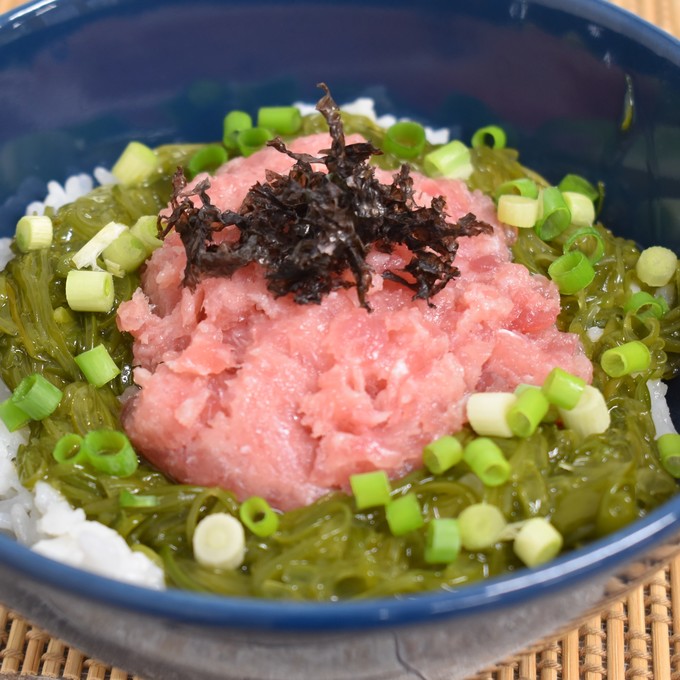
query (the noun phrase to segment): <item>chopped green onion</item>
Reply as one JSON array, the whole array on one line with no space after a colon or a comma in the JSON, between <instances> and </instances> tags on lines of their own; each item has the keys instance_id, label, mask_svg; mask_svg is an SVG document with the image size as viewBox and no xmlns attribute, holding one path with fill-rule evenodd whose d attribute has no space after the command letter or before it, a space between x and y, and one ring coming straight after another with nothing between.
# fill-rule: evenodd
<instances>
[{"instance_id":1,"label":"chopped green onion","mask_svg":"<svg viewBox=\"0 0 680 680\"><path fill-rule=\"evenodd\" d=\"M85 436L82 446L85 451L89 464L96 469L106 474L118 477L127 477L134 473L138 466L139 462L136 454L125 434L115 430L101 429L92 431Z\"/></svg>"},{"instance_id":2,"label":"chopped green onion","mask_svg":"<svg viewBox=\"0 0 680 680\"><path fill-rule=\"evenodd\" d=\"M494 505L482 502L470 505L463 510L458 517L461 541L464 548L474 552L491 548L499 541L501 535L507 524L506 520L499 508Z\"/></svg>"},{"instance_id":3,"label":"chopped green onion","mask_svg":"<svg viewBox=\"0 0 680 680\"><path fill-rule=\"evenodd\" d=\"M519 178L502 183L497 189L495 193L495 199L498 201L502 195L514 195L529 198L537 199L539 195L539 191L536 182L528 178Z\"/></svg>"},{"instance_id":4,"label":"chopped green onion","mask_svg":"<svg viewBox=\"0 0 680 680\"><path fill-rule=\"evenodd\" d=\"M226 513L214 513L202 519L196 527L192 539L194 557L199 564L212 568L235 569L241 565L245 556L245 534L243 526L236 518Z\"/></svg>"},{"instance_id":5,"label":"chopped green onion","mask_svg":"<svg viewBox=\"0 0 680 680\"><path fill-rule=\"evenodd\" d=\"M509 409L516 403L517 397L514 393L496 392L481 392L471 394L466 404L466 414L470 425L477 434L484 436L511 437L514 436L506 420Z\"/></svg>"},{"instance_id":6,"label":"chopped green onion","mask_svg":"<svg viewBox=\"0 0 680 680\"><path fill-rule=\"evenodd\" d=\"M51 245L53 234L53 227L51 217L42 215L23 216L17 223L15 233L16 243L19 250L24 253L31 251L49 247Z\"/></svg>"},{"instance_id":7,"label":"chopped green onion","mask_svg":"<svg viewBox=\"0 0 680 680\"><path fill-rule=\"evenodd\" d=\"M225 163L228 159L228 155L224 146L219 144L211 144L203 147L194 153L188 162L187 169L191 179L201 172L212 172Z\"/></svg>"},{"instance_id":8,"label":"chopped green onion","mask_svg":"<svg viewBox=\"0 0 680 680\"><path fill-rule=\"evenodd\" d=\"M350 476L350 484L355 500L356 505L359 510L378 506L387 505L390 501L390 497L391 489L389 479L385 471L381 470L355 474Z\"/></svg>"},{"instance_id":9,"label":"chopped green onion","mask_svg":"<svg viewBox=\"0 0 680 680\"><path fill-rule=\"evenodd\" d=\"M128 489L122 489L119 495L119 503L120 507L130 508L157 507L160 502L158 497L154 495L133 494Z\"/></svg>"},{"instance_id":10,"label":"chopped green onion","mask_svg":"<svg viewBox=\"0 0 680 680\"><path fill-rule=\"evenodd\" d=\"M111 221L101 229L82 247L77 252L72 258L73 263L77 269L81 269L85 267L92 267L93 270L99 270L100 268L97 263L97 259L103 251L119 237L122 233L128 229L126 225Z\"/></svg>"},{"instance_id":11,"label":"chopped green onion","mask_svg":"<svg viewBox=\"0 0 680 680\"><path fill-rule=\"evenodd\" d=\"M578 245L580 241L594 241L594 246L589 253L583 249L581 250L588 258L591 264L595 264L601 259L605 251L604 241L598 230L592 227L586 227L578 230L571 235L566 241L563 248L564 255L569 253L573 245Z\"/></svg>"},{"instance_id":12,"label":"chopped green onion","mask_svg":"<svg viewBox=\"0 0 680 680\"><path fill-rule=\"evenodd\" d=\"M560 414L565 427L573 430L583 437L595 434L600 434L606 431L610 425L611 419L603 394L596 388L587 384L578 402L571 410L560 409Z\"/></svg>"},{"instance_id":13,"label":"chopped green onion","mask_svg":"<svg viewBox=\"0 0 680 680\"><path fill-rule=\"evenodd\" d=\"M540 238L545 241L550 241L556 237L569 227L571 220L571 214L560 190L555 187L548 187L542 190L540 201L540 216L536 224L535 231Z\"/></svg>"},{"instance_id":14,"label":"chopped green onion","mask_svg":"<svg viewBox=\"0 0 680 680\"><path fill-rule=\"evenodd\" d=\"M64 326L68 326L75 323L75 319L74 316L69 309L65 307L59 306L53 310L53 317L55 322L60 325Z\"/></svg>"},{"instance_id":15,"label":"chopped green onion","mask_svg":"<svg viewBox=\"0 0 680 680\"><path fill-rule=\"evenodd\" d=\"M562 295L572 295L586 288L592 282L595 277L595 271L588 257L582 251L571 251L557 258L548 268L549 277L554 281Z\"/></svg>"},{"instance_id":16,"label":"chopped green onion","mask_svg":"<svg viewBox=\"0 0 680 680\"><path fill-rule=\"evenodd\" d=\"M11 397L0 403L0 418L9 432L14 432L26 425L31 419L24 411L15 405L14 406Z\"/></svg>"},{"instance_id":17,"label":"chopped green onion","mask_svg":"<svg viewBox=\"0 0 680 680\"><path fill-rule=\"evenodd\" d=\"M583 194L575 192L561 192L571 216L571 223L580 227L591 227L595 220L595 207L593 201Z\"/></svg>"},{"instance_id":18,"label":"chopped green onion","mask_svg":"<svg viewBox=\"0 0 680 680\"><path fill-rule=\"evenodd\" d=\"M534 433L549 410L550 403L541 389L537 387L528 387L520 392L517 396L516 402L509 410L507 415L508 423L512 432L516 436L525 438L530 436Z\"/></svg>"},{"instance_id":19,"label":"chopped green onion","mask_svg":"<svg viewBox=\"0 0 680 680\"><path fill-rule=\"evenodd\" d=\"M471 141L471 147L476 148L487 146L496 149L501 149L505 148L507 140L505 131L499 127L494 125L490 125L478 129L473 135Z\"/></svg>"},{"instance_id":20,"label":"chopped green onion","mask_svg":"<svg viewBox=\"0 0 680 680\"><path fill-rule=\"evenodd\" d=\"M146 250L148 256L155 250L162 245L163 241L159 238L158 225L158 218L154 215L144 215L139 218L134 225L130 228L130 232L142 242Z\"/></svg>"},{"instance_id":21,"label":"chopped green onion","mask_svg":"<svg viewBox=\"0 0 680 680\"><path fill-rule=\"evenodd\" d=\"M96 387L101 387L120 374L120 369L112 359L106 347L102 343L89 350L74 357L76 363L84 375L88 382Z\"/></svg>"},{"instance_id":22,"label":"chopped green onion","mask_svg":"<svg viewBox=\"0 0 680 680\"><path fill-rule=\"evenodd\" d=\"M65 288L66 298L70 308L75 311L92 312L109 312L113 306L114 298L114 288L112 274L109 272L81 270L70 270L67 275Z\"/></svg>"},{"instance_id":23,"label":"chopped green onion","mask_svg":"<svg viewBox=\"0 0 680 680\"><path fill-rule=\"evenodd\" d=\"M659 457L662 465L667 472L675 478L680 478L680 434L672 433L667 433L659 437L656 441L659 453Z\"/></svg>"},{"instance_id":24,"label":"chopped green onion","mask_svg":"<svg viewBox=\"0 0 680 680\"><path fill-rule=\"evenodd\" d=\"M434 474L441 474L461 461L463 454L463 448L460 442L454 437L449 435L445 435L425 446L423 450L423 461L425 466Z\"/></svg>"},{"instance_id":25,"label":"chopped green onion","mask_svg":"<svg viewBox=\"0 0 680 680\"><path fill-rule=\"evenodd\" d=\"M516 555L529 567L537 566L553 559L559 554L563 544L563 537L548 520L542 517L534 517L527 520L520 529L513 543L513 549Z\"/></svg>"},{"instance_id":26,"label":"chopped green onion","mask_svg":"<svg viewBox=\"0 0 680 680\"><path fill-rule=\"evenodd\" d=\"M579 193L584 195L590 199L593 203L600 197L599 191L587 180L581 176L573 174L567 174L558 185L558 189L562 192Z\"/></svg>"},{"instance_id":27,"label":"chopped green onion","mask_svg":"<svg viewBox=\"0 0 680 680\"><path fill-rule=\"evenodd\" d=\"M417 497L412 493L407 493L388 504L385 510L387 522L391 532L395 536L400 536L422 527L424 522L420 506Z\"/></svg>"},{"instance_id":28,"label":"chopped green onion","mask_svg":"<svg viewBox=\"0 0 680 680\"><path fill-rule=\"evenodd\" d=\"M499 446L486 437L479 437L469 442L464 449L464 460L485 486L494 487L502 485L510 478L511 467Z\"/></svg>"},{"instance_id":29,"label":"chopped green onion","mask_svg":"<svg viewBox=\"0 0 680 680\"><path fill-rule=\"evenodd\" d=\"M268 503L264 498L253 496L244 501L241 505L239 511L239 516L243 524L254 534L259 537L266 537L271 535L277 531L279 524L279 517L272 509Z\"/></svg>"},{"instance_id":30,"label":"chopped green onion","mask_svg":"<svg viewBox=\"0 0 680 680\"><path fill-rule=\"evenodd\" d=\"M63 394L61 390L39 373L35 373L22 379L11 396L12 403L27 414L32 420L41 420L52 414L59 405Z\"/></svg>"},{"instance_id":31,"label":"chopped green onion","mask_svg":"<svg viewBox=\"0 0 680 680\"><path fill-rule=\"evenodd\" d=\"M136 271L147 258L148 253L146 247L143 242L128 229L126 228L117 238L102 251L102 259L107 267L113 274L114 268L117 270L122 270L123 274Z\"/></svg>"},{"instance_id":32,"label":"chopped green onion","mask_svg":"<svg viewBox=\"0 0 680 680\"><path fill-rule=\"evenodd\" d=\"M571 409L575 407L579 401L586 387L586 382L581 378L569 373L556 366L547 376L541 388L549 402L562 409Z\"/></svg>"},{"instance_id":33,"label":"chopped green onion","mask_svg":"<svg viewBox=\"0 0 680 680\"><path fill-rule=\"evenodd\" d=\"M422 152L426 143L426 135L423 126L418 123L409 121L402 121L394 124L386 130L383 147L386 152L403 159L410 159L418 157Z\"/></svg>"},{"instance_id":34,"label":"chopped green onion","mask_svg":"<svg viewBox=\"0 0 680 680\"><path fill-rule=\"evenodd\" d=\"M645 291L638 291L632 295L626 302L623 307L624 312L629 313L631 312L640 317L652 316L659 319L663 317L669 310L668 302L661 296L656 297Z\"/></svg>"},{"instance_id":35,"label":"chopped green onion","mask_svg":"<svg viewBox=\"0 0 680 680\"><path fill-rule=\"evenodd\" d=\"M237 135L236 140L238 148L241 154L246 157L251 155L265 146L266 142L272 138L272 133L265 128L255 127L240 131Z\"/></svg>"},{"instance_id":36,"label":"chopped green onion","mask_svg":"<svg viewBox=\"0 0 680 680\"><path fill-rule=\"evenodd\" d=\"M622 345L608 349L602 355L600 361L601 366L605 373L611 377L616 378L646 370L650 366L651 360L651 355L648 347L643 343L639 341L632 341Z\"/></svg>"},{"instance_id":37,"label":"chopped green onion","mask_svg":"<svg viewBox=\"0 0 680 680\"><path fill-rule=\"evenodd\" d=\"M236 140L237 136L241 131L249 129L253 127L252 117L247 112L235 110L227 114L224 119L223 128L223 143L226 148L230 150L236 150L238 147Z\"/></svg>"},{"instance_id":38,"label":"chopped green onion","mask_svg":"<svg viewBox=\"0 0 680 680\"><path fill-rule=\"evenodd\" d=\"M83 439L81 436L75 433L69 433L62 436L57 442L53 450L52 455L56 462L71 465L82 464L87 460L87 456L82 447Z\"/></svg>"},{"instance_id":39,"label":"chopped green onion","mask_svg":"<svg viewBox=\"0 0 680 680\"><path fill-rule=\"evenodd\" d=\"M426 174L431 177L442 177L458 179L466 179L472 174L473 170L469 148L459 140L454 140L425 155L423 165Z\"/></svg>"},{"instance_id":40,"label":"chopped green onion","mask_svg":"<svg viewBox=\"0 0 680 680\"><path fill-rule=\"evenodd\" d=\"M293 106L276 106L274 107L261 107L258 112L258 116L257 123L258 127L270 130L274 133L280 135L292 135L298 132L302 124L302 118L299 109Z\"/></svg>"},{"instance_id":41,"label":"chopped green onion","mask_svg":"<svg viewBox=\"0 0 680 680\"><path fill-rule=\"evenodd\" d=\"M533 198L508 194L504 194L499 198L497 207L498 219L506 224L519 228L533 228L536 224L538 217L539 209L539 205L537 200Z\"/></svg>"},{"instance_id":42,"label":"chopped green onion","mask_svg":"<svg viewBox=\"0 0 680 680\"><path fill-rule=\"evenodd\" d=\"M461 547L461 539L459 523L456 519L448 518L434 518L428 523L424 556L425 560L428 564L447 563L451 563L458 557Z\"/></svg>"},{"instance_id":43,"label":"chopped green onion","mask_svg":"<svg viewBox=\"0 0 680 680\"><path fill-rule=\"evenodd\" d=\"M642 251L636 264L636 272L639 279L644 283L650 286L657 287L665 285L670 282L675 274L677 266L677 257L674 252L667 248L660 246L653 246Z\"/></svg>"},{"instance_id":44,"label":"chopped green onion","mask_svg":"<svg viewBox=\"0 0 680 680\"><path fill-rule=\"evenodd\" d=\"M111 170L112 173L122 184L127 186L139 183L153 174L160 164L159 158L153 150L147 146L137 141L132 141L127 146Z\"/></svg>"}]
</instances>

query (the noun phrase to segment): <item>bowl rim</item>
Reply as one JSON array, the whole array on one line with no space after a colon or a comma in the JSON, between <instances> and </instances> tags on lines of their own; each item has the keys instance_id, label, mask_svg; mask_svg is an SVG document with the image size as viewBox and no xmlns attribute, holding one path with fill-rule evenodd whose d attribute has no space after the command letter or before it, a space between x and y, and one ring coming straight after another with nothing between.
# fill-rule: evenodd
<instances>
[{"instance_id":1,"label":"bowl rim","mask_svg":"<svg viewBox=\"0 0 680 680\"><path fill-rule=\"evenodd\" d=\"M83 598L87 598L119 608L178 622L225 628L318 632L343 631L430 622L484 612L501 607L511 607L576 586L590 579L605 578L634 558L678 533L680 529L680 498L679 494L630 526L564 555L541 567L528 569L456 588L404 596L333 602L294 602L213 595L173 589L157 591L114 580L57 562L38 554L6 536L0 535L0 563L19 572L20 577ZM561 11L620 33L680 68L680 41L656 26L622 8L602 0L533 0L533 4ZM121 3L115 2L102 3L92 0L36 0L0 14L0 32L15 29L41 11L66 7L82 17ZM42 21L28 32L44 28ZM26 35L25 31L16 31L17 39ZM391 5L389 1L376 0L377 4Z\"/></svg>"},{"instance_id":2,"label":"bowl rim","mask_svg":"<svg viewBox=\"0 0 680 680\"><path fill-rule=\"evenodd\" d=\"M380 628L457 618L502 607L510 608L538 598L583 585L586 581L609 578L621 567L660 543L675 536L680 528L680 494L628 527L557 558L546 565L464 585L459 588L398 596L331 602L297 602L207 594L171 588L159 591L118 581L57 562L37 553L8 537L0 535L0 563L16 570L20 576L82 598L87 598L119 608L179 622L226 628L319 632Z\"/></svg>"}]
</instances>

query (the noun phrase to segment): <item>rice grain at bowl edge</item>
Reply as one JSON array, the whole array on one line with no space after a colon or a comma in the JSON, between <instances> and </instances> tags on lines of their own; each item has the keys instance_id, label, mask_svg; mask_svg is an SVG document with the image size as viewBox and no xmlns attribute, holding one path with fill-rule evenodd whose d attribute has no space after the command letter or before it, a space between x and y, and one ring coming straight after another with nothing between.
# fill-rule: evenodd
<instances>
[{"instance_id":1,"label":"rice grain at bowl edge","mask_svg":"<svg viewBox=\"0 0 680 680\"><path fill-rule=\"evenodd\" d=\"M204 279L193 293L180 285L187 257L176 233L169 236L148 262L141 290L119 308L118 326L134 336L135 381L142 389L126 406L122 421L137 450L180 482L221 486L234 492L240 500L259 494L283 511L305 505L333 490L347 489L350 474L382 468L394 479L421 465L421 448L435 437L461 429L467 396L478 391L511 391L520 383L540 384L555 365L590 381L593 369L576 335L559 332L554 324L560 309L559 293L552 282L511 261L510 246L514 233L499 224L491 199L455 180L435 180L413 173L416 203L428 205L433 197L443 195L452 221L470 212L494 226L494 234L460 239L456 263L462 274L437 295L432 308L423 300L413 302L411 290L380 278L380 272L401 269L409 259L405 247L388 255L374 251L368 260L375 270L369 298L373 313L359 307L354 289L335 290L319 305L297 305L288 298L272 299L257 264L238 271L232 278ZM213 176L208 194L221 210L237 210L251 185L263 179L266 170L284 173L293 165L290 158L271 148L229 162ZM296 140L290 147L294 152L314 154L330 145L329 136L322 134ZM391 174L377 170L378 179L389 184Z\"/></svg>"}]
</instances>

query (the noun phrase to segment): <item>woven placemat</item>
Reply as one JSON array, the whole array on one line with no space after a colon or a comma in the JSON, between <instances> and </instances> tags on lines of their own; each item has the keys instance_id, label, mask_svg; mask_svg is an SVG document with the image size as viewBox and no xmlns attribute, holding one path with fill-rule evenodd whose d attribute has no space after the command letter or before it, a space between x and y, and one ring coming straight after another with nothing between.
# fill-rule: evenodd
<instances>
[{"instance_id":1,"label":"woven placemat","mask_svg":"<svg viewBox=\"0 0 680 680\"><path fill-rule=\"evenodd\" d=\"M654 680L680 680L680 554L647 581L558 637L547 639L515 656L477 674L472 680L626 680L632 678L648 678ZM0 680L20 677L29 680L57 679L68 680L142 680L123 670L107 666L52 637L20 616L0 605ZM680 0L615 0L615 4L639 15L680 38ZM0 0L0 12L5 12L20 4L15 0Z\"/></svg>"}]
</instances>

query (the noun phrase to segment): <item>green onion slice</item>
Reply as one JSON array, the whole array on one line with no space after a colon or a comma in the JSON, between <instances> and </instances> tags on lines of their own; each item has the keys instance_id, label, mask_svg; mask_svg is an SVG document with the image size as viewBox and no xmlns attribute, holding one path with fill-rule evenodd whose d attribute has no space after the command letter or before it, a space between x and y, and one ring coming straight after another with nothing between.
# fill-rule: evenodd
<instances>
[{"instance_id":1,"label":"green onion slice","mask_svg":"<svg viewBox=\"0 0 680 680\"><path fill-rule=\"evenodd\" d=\"M62 436L57 442L52 453L54 459L59 463L71 465L82 464L87 460L87 456L82 447L83 439L81 436L75 433L69 433Z\"/></svg>"},{"instance_id":2,"label":"green onion slice","mask_svg":"<svg viewBox=\"0 0 680 680\"><path fill-rule=\"evenodd\" d=\"M101 387L113 379L120 374L120 369L112 359L107 349L104 345L101 344L89 350L74 357L76 363L89 383L97 387Z\"/></svg>"},{"instance_id":3,"label":"green onion slice","mask_svg":"<svg viewBox=\"0 0 680 680\"><path fill-rule=\"evenodd\" d=\"M115 293L112 275L111 272L82 270L72 270L67 274L65 291L68 304L72 310L86 312L109 312L113 306Z\"/></svg>"},{"instance_id":4,"label":"green onion slice","mask_svg":"<svg viewBox=\"0 0 680 680\"><path fill-rule=\"evenodd\" d=\"M541 215L536 224L535 231L540 238L545 241L550 241L556 237L569 227L571 220L571 214L562 194L556 187L548 187L542 190L540 201L541 207Z\"/></svg>"},{"instance_id":5,"label":"green onion slice","mask_svg":"<svg viewBox=\"0 0 680 680\"><path fill-rule=\"evenodd\" d=\"M497 189L495 193L496 202L503 195L514 195L536 199L539 195L539 190L536 182L528 178L519 178L502 183Z\"/></svg>"},{"instance_id":6,"label":"green onion slice","mask_svg":"<svg viewBox=\"0 0 680 680\"><path fill-rule=\"evenodd\" d=\"M424 521L419 503L417 497L412 493L409 493L396 499L386 506L386 517L391 533L395 536L400 536L420 528L424 525Z\"/></svg>"},{"instance_id":7,"label":"green onion slice","mask_svg":"<svg viewBox=\"0 0 680 680\"><path fill-rule=\"evenodd\" d=\"M15 389L11 398L13 405L22 410L33 420L41 420L52 414L58 406L63 395L62 391L40 374L36 373L24 378Z\"/></svg>"},{"instance_id":8,"label":"green onion slice","mask_svg":"<svg viewBox=\"0 0 680 680\"><path fill-rule=\"evenodd\" d=\"M14 404L11 397L0 403L0 418L9 432L14 432L25 426L31 419L25 412Z\"/></svg>"},{"instance_id":9,"label":"green onion slice","mask_svg":"<svg viewBox=\"0 0 680 680\"><path fill-rule=\"evenodd\" d=\"M148 257L148 251L146 245L136 236L127 227L115 240L102 251L102 258L107 269L113 273L117 271L121 271L123 276L127 273L136 271Z\"/></svg>"},{"instance_id":10,"label":"green onion slice","mask_svg":"<svg viewBox=\"0 0 680 680\"><path fill-rule=\"evenodd\" d=\"M563 539L560 533L545 518L535 517L526 521L521 527L513 544L513 549L515 553L527 566L532 567L548 562L559 554L563 544Z\"/></svg>"},{"instance_id":11,"label":"green onion slice","mask_svg":"<svg viewBox=\"0 0 680 680\"><path fill-rule=\"evenodd\" d=\"M31 251L49 247L51 245L53 234L53 227L51 217L42 215L31 215L22 217L17 223L15 233L16 243L19 250L24 253Z\"/></svg>"},{"instance_id":12,"label":"green onion slice","mask_svg":"<svg viewBox=\"0 0 680 680\"><path fill-rule=\"evenodd\" d=\"M472 174L473 170L469 148L459 140L454 140L425 155L423 162L423 167L426 174L431 177L442 177L458 179L466 179Z\"/></svg>"},{"instance_id":13,"label":"green onion slice","mask_svg":"<svg viewBox=\"0 0 680 680\"><path fill-rule=\"evenodd\" d=\"M509 479L511 467L499 446L489 438L483 437L478 437L467 444L464 449L464 460L485 486L494 487L502 485Z\"/></svg>"},{"instance_id":14,"label":"green onion slice","mask_svg":"<svg viewBox=\"0 0 680 680\"><path fill-rule=\"evenodd\" d=\"M194 153L188 163L187 168L190 179L202 172L207 172L211 173L225 163L228 158L228 153L224 146L220 144L211 144L203 147Z\"/></svg>"},{"instance_id":15,"label":"green onion slice","mask_svg":"<svg viewBox=\"0 0 680 680\"><path fill-rule=\"evenodd\" d=\"M656 442L658 448L660 460L662 465L667 472L675 478L680 478L680 434L672 433L667 433L659 437Z\"/></svg>"},{"instance_id":16,"label":"green onion slice","mask_svg":"<svg viewBox=\"0 0 680 680\"><path fill-rule=\"evenodd\" d=\"M461 547L461 537L459 523L456 519L448 518L435 518L428 523L424 556L425 560L428 564L447 563L451 563L458 557Z\"/></svg>"},{"instance_id":17,"label":"green onion slice","mask_svg":"<svg viewBox=\"0 0 680 680\"><path fill-rule=\"evenodd\" d=\"M651 365L651 356L649 348L643 343L639 341L632 341L622 345L608 349L602 355L600 361L601 366L605 373L611 377L616 378L646 370Z\"/></svg>"},{"instance_id":18,"label":"green onion slice","mask_svg":"<svg viewBox=\"0 0 680 680\"><path fill-rule=\"evenodd\" d=\"M623 307L624 312L636 314L638 317L643 318L648 316L652 316L658 319L662 318L669 310L668 302L661 296L656 297L645 291L638 291L632 295L626 302Z\"/></svg>"},{"instance_id":19,"label":"green onion slice","mask_svg":"<svg viewBox=\"0 0 680 680\"><path fill-rule=\"evenodd\" d=\"M597 201L600 196L600 192L586 179L581 176L574 174L567 174L558 185L558 189L562 192L570 192L583 194L589 198L593 203Z\"/></svg>"},{"instance_id":20,"label":"green onion slice","mask_svg":"<svg viewBox=\"0 0 680 680\"><path fill-rule=\"evenodd\" d=\"M264 498L253 496L244 501L239 508L239 516L244 526L257 536L262 537L266 537L271 535L277 531L279 524L279 517Z\"/></svg>"},{"instance_id":21,"label":"green onion slice","mask_svg":"<svg viewBox=\"0 0 680 680\"><path fill-rule=\"evenodd\" d=\"M258 127L254 127L239 132L236 137L236 143L241 154L246 157L251 155L265 146L267 142L273 137L272 133L267 129Z\"/></svg>"},{"instance_id":22,"label":"green onion slice","mask_svg":"<svg viewBox=\"0 0 680 680\"><path fill-rule=\"evenodd\" d=\"M383 147L386 152L403 159L410 159L418 157L422 152L425 147L426 141L426 135L423 126L415 122L407 121L402 121L394 124L387 129L383 143Z\"/></svg>"},{"instance_id":23,"label":"green onion slice","mask_svg":"<svg viewBox=\"0 0 680 680\"><path fill-rule=\"evenodd\" d=\"M134 473L139 463L137 456L130 442L124 433L115 430L101 429L87 433L83 441L83 448L86 453L89 464L96 469L106 474L118 477L127 477Z\"/></svg>"},{"instance_id":24,"label":"green onion slice","mask_svg":"<svg viewBox=\"0 0 680 680\"><path fill-rule=\"evenodd\" d=\"M476 148L487 146L496 149L503 149L506 145L507 139L505 131L499 127L494 125L490 125L478 129L473 135L471 141L471 147Z\"/></svg>"},{"instance_id":25,"label":"green onion slice","mask_svg":"<svg viewBox=\"0 0 680 680\"><path fill-rule=\"evenodd\" d=\"M499 508L494 505L482 502L470 505L459 514L458 519L462 545L467 550L475 552L493 547L500 539L507 524L505 517Z\"/></svg>"},{"instance_id":26,"label":"green onion slice","mask_svg":"<svg viewBox=\"0 0 680 680\"><path fill-rule=\"evenodd\" d=\"M548 412L550 403L541 389L537 387L527 387L520 392L517 396L517 400L509 410L507 416L508 423L514 435L520 437L525 438L531 436L536 430Z\"/></svg>"},{"instance_id":27,"label":"green onion slice","mask_svg":"<svg viewBox=\"0 0 680 680\"><path fill-rule=\"evenodd\" d=\"M272 107L261 107L258 112L257 126L269 130L278 135L292 135L298 132L302 124L302 118L299 109L293 106L276 106Z\"/></svg>"},{"instance_id":28,"label":"green onion slice","mask_svg":"<svg viewBox=\"0 0 680 680\"><path fill-rule=\"evenodd\" d=\"M650 286L657 287L665 285L670 282L675 275L678 261L674 252L667 248L660 246L652 246L642 251L636 264L636 272L640 280L644 283Z\"/></svg>"},{"instance_id":29,"label":"green onion slice","mask_svg":"<svg viewBox=\"0 0 680 680\"><path fill-rule=\"evenodd\" d=\"M539 206L537 199L529 197L510 194L502 194L498 200L497 209L498 219L508 225L519 228L534 228L538 220Z\"/></svg>"},{"instance_id":30,"label":"green onion slice","mask_svg":"<svg viewBox=\"0 0 680 680\"><path fill-rule=\"evenodd\" d=\"M391 486L386 472L382 470L355 474L350 476L350 484L355 500L356 505L359 510L367 509L367 508L387 505L390 501Z\"/></svg>"},{"instance_id":31,"label":"green onion slice","mask_svg":"<svg viewBox=\"0 0 680 680\"><path fill-rule=\"evenodd\" d=\"M574 408L578 403L586 387L586 382L581 378L569 373L556 366L547 376L541 388L549 402L560 408L568 410Z\"/></svg>"},{"instance_id":32,"label":"green onion slice","mask_svg":"<svg viewBox=\"0 0 680 680\"><path fill-rule=\"evenodd\" d=\"M124 185L127 186L139 183L151 176L160 165L160 161L156 153L149 147L137 141L132 141L127 146L111 170L112 174Z\"/></svg>"},{"instance_id":33,"label":"green onion slice","mask_svg":"<svg viewBox=\"0 0 680 680\"><path fill-rule=\"evenodd\" d=\"M549 277L554 281L562 295L572 295L584 289L591 284L595 277L595 271L590 261L586 255L580 251L571 251L556 259L548 268Z\"/></svg>"},{"instance_id":34,"label":"green onion slice","mask_svg":"<svg viewBox=\"0 0 680 680\"><path fill-rule=\"evenodd\" d=\"M460 442L454 437L449 435L445 435L425 446L423 450L423 461L425 466L434 474L441 474L460 462L463 456L463 448Z\"/></svg>"},{"instance_id":35,"label":"green onion slice","mask_svg":"<svg viewBox=\"0 0 680 680\"><path fill-rule=\"evenodd\" d=\"M593 227L584 227L573 233L566 241L563 247L564 254L570 252L573 246L579 247L586 255L592 265L596 263L604 256L605 248L604 241L598 230ZM587 248L589 242L591 243L591 247Z\"/></svg>"},{"instance_id":36,"label":"green onion slice","mask_svg":"<svg viewBox=\"0 0 680 680\"><path fill-rule=\"evenodd\" d=\"M224 119L223 130L223 145L230 151L234 151L238 150L237 137L241 131L249 129L253 127L253 122L251 117L247 112L235 110L227 114Z\"/></svg>"}]
</instances>

